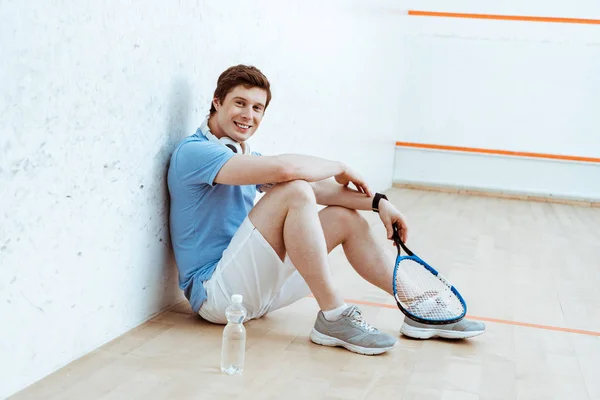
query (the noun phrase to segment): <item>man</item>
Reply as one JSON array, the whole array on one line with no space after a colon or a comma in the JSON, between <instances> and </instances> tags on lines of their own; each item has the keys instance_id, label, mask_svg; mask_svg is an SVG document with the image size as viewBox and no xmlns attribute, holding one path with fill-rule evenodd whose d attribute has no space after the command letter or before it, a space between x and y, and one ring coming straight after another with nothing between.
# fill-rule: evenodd
<instances>
[{"instance_id":1,"label":"man","mask_svg":"<svg viewBox=\"0 0 600 400\"><path fill-rule=\"evenodd\" d=\"M367 281L391 294L393 265L371 235L368 223L356 210L377 210L391 240L393 232L392 224L399 225L403 241L407 238L408 229L402 215L384 196L373 194L361 176L343 163L309 156L290 154L266 156L250 151L247 141L258 129L271 99L270 83L256 67L238 65L228 69L219 76L209 115L197 132L182 141L172 155L168 176L171 199L171 236L179 272L180 285L195 312L209 322L226 324L225 310L233 294L242 294L249 319L257 318L305 297L312 292L320 308L310 338L314 343L344 347L360 354L379 354L391 349L397 341L395 337L377 330L365 321L358 307L347 305L339 292L328 265L328 253L341 244L352 267ZM424 329L433 336L451 332L453 337L470 337L484 332L483 324L464 320L456 324L439 327L418 324L406 319L400 332L409 336L422 337ZM267 192L255 205L256 190ZM318 204L328 206L318 212Z\"/></svg>"}]
</instances>

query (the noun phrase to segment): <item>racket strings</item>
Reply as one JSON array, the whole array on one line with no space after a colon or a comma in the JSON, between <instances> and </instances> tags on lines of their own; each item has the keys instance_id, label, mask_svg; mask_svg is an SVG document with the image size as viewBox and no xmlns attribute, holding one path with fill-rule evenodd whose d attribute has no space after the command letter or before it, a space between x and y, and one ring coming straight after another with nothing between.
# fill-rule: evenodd
<instances>
[{"instance_id":1,"label":"racket strings","mask_svg":"<svg viewBox=\"0 0 600 400\"><path fill-rule=\"evenodd\" d=\"M410 313L420 318L435 321L451 320L463 314L463 305L454 293L449 285L439 277L434 275L426 269L418 262L412 259L402 259L400 263L396 277L396 285L397 301Z\"/></svg>"}]
</instances>

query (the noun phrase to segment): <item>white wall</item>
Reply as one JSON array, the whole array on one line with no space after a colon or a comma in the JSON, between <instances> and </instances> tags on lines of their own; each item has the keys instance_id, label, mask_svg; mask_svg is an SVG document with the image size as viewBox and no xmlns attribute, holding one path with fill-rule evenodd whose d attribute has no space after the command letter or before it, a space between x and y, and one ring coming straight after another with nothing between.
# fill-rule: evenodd
<instances>
[{"instance_id":1,"label":"white wall","mask_svg":"<svg viewBox=\"0 0 600 400\"><path fill-rule=\"evenodd\" d=\"M345 160L362 172L377 191L391 187L395 139L397 139L402 81L402 54L396 51L401 33L401 16L390 12L385 2L252 1L144 2L94 1L65 2L51 1L3 1L0 5L0 315L0 398L7 396L134 327L180 298L168 235L165 175L169 153L181 138L192 133L207 111L218 73L234 63L258 65L272 81L274 98L252 147L265 153L298 152Z\"/></svg>"},{"instance_id":2,"label":"white wall","mask_svg":"<svg viewBox=\"0 0 600 400\"><path fill-rule=\"evenodd\" d=\"M600 200L600 163L549 160L527 157L516 158L500 155L493 155L459 152L449 152L425 149L403 148L399 146L396 150L394 172L395 182L432 186L482 190L501 193L573 200L594 201Z\"/></svg>"},{"instance_id":3,"label":"white wall","mask_svg":"<svg viewBox=\"0 0 600 400\"><path fill-rule=\"evenodd\" d=\"M587 25L426 17L413 16L406 19L405 56L407 60L402 111L398 140L411 142L593 157L600 157L600 113L598 109L600 94L600 32L597 25ZM445 2L435 0L425 4L413 1L403 3L408 8L433 11L600 19L600 3L592 0L535 2L525 3L514 0L491 3L469 1ZM438 174L425 174L417 164L414 170L402 169L403 173L394 177L398 181L419 181L465 186L472 182L470 175L458 174L448 181L441 167ZM459 162L468 162L471 169L491 173L487 185L498 186L510 191L529 187L530 183L526 178L502 182L494 181L494 170L487 170L489 163L485 158L467 156ZM598 191L570 191L558 185L544 190L551 195L586 197ZM427 152L428 161L443 165L452 165L457 155L443 152ZM568 176L579 176L580 169L561 162L547 162L548 174L557 168ZM528 176L534 174L540 163L522 164L522 160L503 158L503 167L509 169L524 164ZM397 157L406 164L413 151L397 152ZM600 167L591 174L600 182Z\"/></svg>"}]
</instances>

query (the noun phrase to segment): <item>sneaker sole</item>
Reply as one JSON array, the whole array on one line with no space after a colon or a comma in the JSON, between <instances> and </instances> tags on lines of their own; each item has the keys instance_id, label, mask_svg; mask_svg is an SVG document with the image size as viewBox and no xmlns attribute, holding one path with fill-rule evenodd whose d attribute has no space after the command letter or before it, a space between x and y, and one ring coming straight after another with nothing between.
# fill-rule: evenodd
<instances>
[{"instance_id":1,"label":"sneaker sole","mask_svg":"<svg viewBox=\"0 0 600 400\"><path fill-rule=\"evenodd\" d=\"M348 343L336 338L323 334L317 331L313 328L311 332L309 337L312 342L320 345L336 347L337 346L343 347L352 352L364 355L376 355L381 354L393 348L394 345L388 347L380 348L369 348L363 347Z\"/></svg>"},{"instance_id":2,"label":"sneaker sole","mask_svg":"<svg viewBox=\"0 0 600 400\"><path fill-rule=\"evenodd\" d=\"M486 331L482 330L478 331L451 331L432 328L425 328L413 327L403 322L400 332L404 335L412 338L421 339L429 339L435 337L450 339L462 339L471 338L482 334Z\"/></svg>"}]
</instances>

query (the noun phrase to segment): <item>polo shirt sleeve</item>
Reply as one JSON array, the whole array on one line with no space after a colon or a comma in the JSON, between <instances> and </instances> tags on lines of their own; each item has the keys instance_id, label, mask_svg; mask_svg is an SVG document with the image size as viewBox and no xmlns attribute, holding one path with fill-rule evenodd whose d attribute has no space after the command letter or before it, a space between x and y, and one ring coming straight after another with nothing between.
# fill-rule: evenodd
<instances>
[{"instance_id":1,"label":"polo shirt sleeve","mask_svg":"<svg viewBox=\"0 0 600 400\"><path fill-rule=\"evenodd\" d=\"M176 168L177 174L181 183L189 185L198 184L207 184L211 186L215 185L214 179L222 167L235 154L225 146L207 141L199 141L197 142L188 142L181 146L176 157Z\"/></svg>"}]
</instances>

